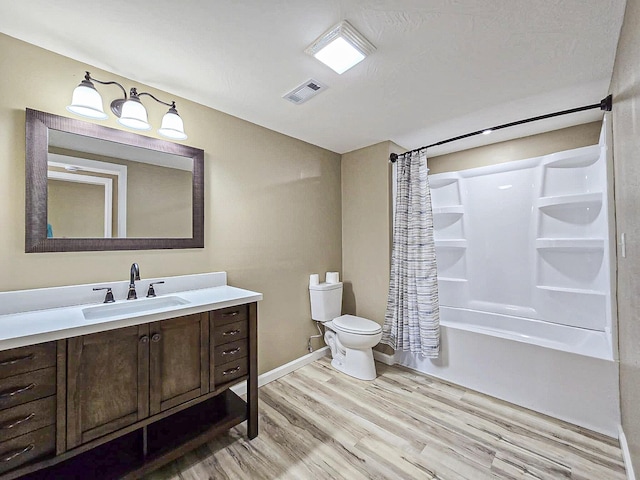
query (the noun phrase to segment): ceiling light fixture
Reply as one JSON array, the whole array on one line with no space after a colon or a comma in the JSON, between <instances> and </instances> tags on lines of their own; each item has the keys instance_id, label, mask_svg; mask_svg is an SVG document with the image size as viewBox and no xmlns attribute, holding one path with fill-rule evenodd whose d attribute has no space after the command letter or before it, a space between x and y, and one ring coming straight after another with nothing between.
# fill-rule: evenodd
<instances>
[{"instance_id":1,"label":"ceiling light fixture","mask_svg":"<svg viewBox=\"0 0 640 480\"><path fill-rule=\"evenodd\" d=\"M184 131L184 124L176 109L175 100L170 103L160 100L153 95L145 92L138 93L136 88L131 88L128 98L125 88L117 82L113 81L104 82L91 77L87 71L84 79L74 90L71 105L67 106L67 110L78 115L95 119L105 119L109 116L104 112L102 98L92 82L104 85L116 85L122 90L124 98L119 98L112 101L110 105L111 111L118 117L118 121L121 125L138 130L150 130L151 126L148 121L146 109L140 100L140 96L149 96L157 102L170 107L168 111L164 116L158 133L162 136L175 140L185 140L187 136Z\"/></svg>"},{"instance_id":2,"label":"ceiling light fixture","mask_svg":"<svg viewBox=\"0 0 640 480\"><path fill-rule=\"evenodd\" d=\"M314 41L304 52L313 56L320 61L334 70L336 73L341 74L350 69L376 50L375 46L371 43L346 21L343 21L330 29Z\"/></svg>"}]
</instances>

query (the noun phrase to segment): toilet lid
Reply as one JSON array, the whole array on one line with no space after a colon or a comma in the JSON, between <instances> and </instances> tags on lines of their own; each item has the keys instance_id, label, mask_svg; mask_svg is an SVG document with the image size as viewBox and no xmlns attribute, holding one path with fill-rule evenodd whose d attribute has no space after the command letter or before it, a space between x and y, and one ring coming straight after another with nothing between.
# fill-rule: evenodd
<instances>
[{"instance_id":1,"label":"toilet lid","mask_svg":"<svg viewBox=\"0 0 640 480\"><path fill-rule=\"evenodd\" d=\"M379 324L371 320L351 315L343 315L334 319L333 320L334 327L339 330L348 333L366 334L368 335L380 333L381 329Z\"/></svg>"}]
</instances>

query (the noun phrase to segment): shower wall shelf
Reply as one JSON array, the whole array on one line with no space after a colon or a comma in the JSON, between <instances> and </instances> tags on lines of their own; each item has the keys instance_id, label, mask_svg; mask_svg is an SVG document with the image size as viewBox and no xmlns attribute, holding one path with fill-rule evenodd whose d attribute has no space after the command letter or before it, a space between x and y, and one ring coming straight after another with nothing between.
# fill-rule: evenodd
<instances>
[{"instance_id":1,"label":"shower wall shelf","mask_svg":"<svg viewBox=\"0 0 640 480\"><path fill-rule=\"evenodd\" d=\"M467 248L467 239L442 239L440 240L435 240L435 246L441 248Z\"/></svg>"},{"instance_id":2,"label":"shower wall shelf","mask_svg":"<svg viewBox=\"0 0 640 480\"><path fill-rule=\"evenodd\" d=\"M577 168L590 166L596 163L600 158L600 152L596 151L595 149L591 151L584 151L577 154L573 154L580 149L576 149L549 155L545 166L548 168Z\"/></svg>"},{"instance_id":3,"label":"shower wall shelf","mask_svg":"<svg viewBox=\"0 0 640 480\"><path fill-rule=\"evenodd\" d=\"M587 295L606 296L607 294L606 292L593 290L573 288L553 287L546 286L542 285L537 285L536 288L543 290L549 291L569 293L574 294Z\"/></svg>"},{"instance_id":4,"label":"shower wall shelf","mask_svg":"<svg viewBox=\"0 0 640 480\"><path fill-rule=\"evenodd\" d=\"M436 207L432 209L434 216L441 215L453 214L457 214L462 215L464 212L464 207L461 205L451 205L453 206L448 206Z\"/></svg>"},{"instance_id":5,"label":"shower wall shelf","mask_svg":"<svg viewBox=\"0 0 640 480\"><path fill-rule=\"evenodd\" d=\"M548 207L560 206L581 207L598 207L602 205L602 192L594 192L592 193L574 194L557 196L543 197L539 198L538 202L538 206L540 209L544 209Z\"/></svg>"},{"instance_id":6,"label":"shower wall shelf","mask_svg":"<svg viewBox=\"0 0 640 480\"><path fill-rule=\"evenodd\" d=\"M436 189L444 187L452 184L458 181L457 177L452 177L451 174L448 174L439 174L443 176L436 179L437 175L429 176L429 184L431 190Z\"/></svg>"},{"instance_id":7,"label":"shower wall shelf","mask_svg":"<svg viewBox=\"0 0 640 480\"><path fill-rule=\"evenodd\" d=\"M570 252L571 250L588 251L603 251L605 244L605 240L600 238L538 238L536 241L536 249L556 249Z\"/></svg>"}]
</instances>

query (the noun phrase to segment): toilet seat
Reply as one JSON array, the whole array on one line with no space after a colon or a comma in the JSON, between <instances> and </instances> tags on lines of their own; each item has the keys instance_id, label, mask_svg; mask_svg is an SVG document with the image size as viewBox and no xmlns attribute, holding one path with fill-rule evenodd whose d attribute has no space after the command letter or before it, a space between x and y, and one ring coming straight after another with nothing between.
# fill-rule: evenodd
<instances>
[{"instance_id":1,"label":"toilet seat","mask_svg":"<svg viewBox=\"0 0 640 480\"><path fill-rule=\"evenodd\" d=\"M342 332L363 335L374 335L379 334L382 330L381 326L377 323L371 320L351 315L342 315L342 316L335 318L332 322L335 329Z\"/></svg>"}]
</instances>

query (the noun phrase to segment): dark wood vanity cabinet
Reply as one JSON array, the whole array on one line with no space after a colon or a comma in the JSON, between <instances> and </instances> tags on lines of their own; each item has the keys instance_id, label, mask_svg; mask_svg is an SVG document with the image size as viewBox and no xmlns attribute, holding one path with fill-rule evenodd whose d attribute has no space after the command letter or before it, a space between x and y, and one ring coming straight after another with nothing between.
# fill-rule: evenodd
<instances>
[{"instance_id":1,"label":"dark wood vanity cabinet","mask_svg":"<svg viewBox=\"0 0 640 480\"><path fill-rule=\"evenodd\" d=\"M209 357L208 353L209 337L209 313L202 313L151 323L150 327L150 414L154 415L185 402L209 393Z\"/></svg>"},{"instance_id":2,"label":"dark wood vanity cabinet","mask_svg":"<svg viewBox=\"0 0 640 480\"><path fill-rule=\"evenodd\" d=\"M176 458L244 420L248 420L248 436L253 439L257 433L257 304L253 303L70 338L28 347L0 352L0 480L17 478L28 473L35 478L71 478L79 471L91 478L135 478ZM227 388L242 380L247 380L247 402L243 401ZM117 466L108 464L110 458L120 462Z\"/></svg>"},{"instance_id":3,"label":"dark wood vanity cabinet","mask_svg":"<svg viewBox=\"0 0 640 480\"><path fill-rule=\"evenodd\" d=\"M71 449L89 441L133 424L149 416L148 390L149 386L149 325L140 325L87 335L69 339L67 346L67 448Z\"/></svg>"}]
</instances>

